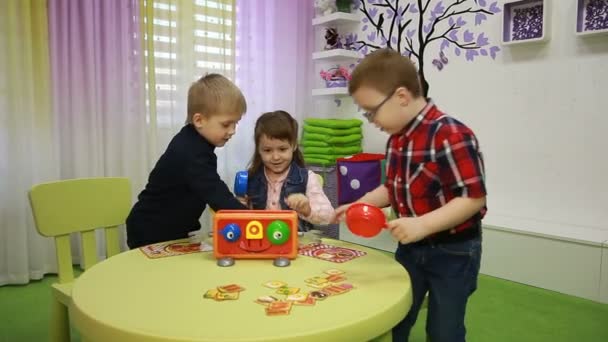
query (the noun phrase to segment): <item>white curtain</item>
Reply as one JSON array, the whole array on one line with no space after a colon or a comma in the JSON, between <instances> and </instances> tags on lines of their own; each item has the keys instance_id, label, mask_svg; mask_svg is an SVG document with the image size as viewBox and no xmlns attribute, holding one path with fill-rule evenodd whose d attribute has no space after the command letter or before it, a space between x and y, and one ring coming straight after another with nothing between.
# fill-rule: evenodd
<instances>
[{"instance_id":1,"label":"white curtain","mask_svg":"<svg viewBox=\"0 0 608 342\"><path fill-rule=\"evenodd\" d=\"M207 72L219 72L235 80L247 98L248 110L233 139L226 147L217 150L219 173L230 187L236 171L245 169L253 151L253 125L260 113L281 109L288 111L298 119L305 117L311 105L312 1L244 0L234 5L233 0L197 1L159 0L111 0L82 2L66 0L0 0L0 284L24 283L55 271L55 256L52 240L39 236L34 227L27 195L29 188L39 182L78 177L107 176L126 176L132 180L134 197L144 186L149 172L171 138L184 125L187 88L191 82ZM142 43L142 35L154 36L153 41ZM145 77L143 70L154 70Z\"/></svg>"},{"instance_id":2,"label":"white curtain","mask_svg":"<svg viewBox=\"0 0 608 342\"><path fill-rule=\"evenodd\" d=\"M218 163L222 175L229 180L233 180L236 171L245 169L254 151L253 132L255 121L262 113L281 109L287 111L299 121L308 115L311 108L313 34L312 21L314 13L312 0L293 1L271 0L237 0L236 65L236 82L246 96L248 111L241 121L233 138L219 153Z\"/></svg>"},{"instance_id":3,"label":"white curtain","mask_svg":"<svg viewBox=\"0 0 608 342\"><path fill-rule=\"evenodd\" d=\"M47 273L55 270L53 243L36 232L30 210L27 193L32 184L58 178L58 165L53 142L52 108L50 95L49 58L48 54L46 0L35 1L5 0L0 2L0 285L28 282L30 278L38 279Z\"/></svg>"}]
</instances>

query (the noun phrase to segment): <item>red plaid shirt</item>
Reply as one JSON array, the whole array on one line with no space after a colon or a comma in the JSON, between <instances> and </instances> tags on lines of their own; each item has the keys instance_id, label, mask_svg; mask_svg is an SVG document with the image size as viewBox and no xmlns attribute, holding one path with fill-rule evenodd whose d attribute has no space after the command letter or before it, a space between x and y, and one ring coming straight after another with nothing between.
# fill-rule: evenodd
<instances>
[{"instance_id":1,"label":"red plaid shirt","mask_svg":"<svg viewBox=\"0 0 608 342\"><path fill-rule=\"evenodd\" d=\"M429 100L427 106L399 133L391 135L387 143L387 176L385 185L388 189L392 208L402 217L420 216L439 208L456 197L465 197L478 198L486 195L483 160L476 137L471 129L455 119L443 113ZM468 220L450 230L452 234L470 227L483 218L487 209L485 207Z\"/></svg>"}]
</instances>

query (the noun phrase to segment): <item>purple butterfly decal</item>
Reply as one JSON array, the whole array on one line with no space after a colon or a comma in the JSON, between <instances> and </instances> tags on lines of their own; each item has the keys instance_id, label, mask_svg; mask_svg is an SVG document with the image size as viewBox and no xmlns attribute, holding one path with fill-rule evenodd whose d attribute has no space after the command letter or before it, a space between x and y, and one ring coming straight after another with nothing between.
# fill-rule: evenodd
<instances>
[{"instance_id":1,"label":"purple butterfly decal","mask_svg":"<svg viewBox=\"0 0 608 342\"><path fill-rule=\"evenodd\" d=\"M443 51L440 51L439 56L439 58L435 59L433 59L432 63L440 72L444 67L444 66L448 64L448 60Z\"/></svg>"}]
</instances>

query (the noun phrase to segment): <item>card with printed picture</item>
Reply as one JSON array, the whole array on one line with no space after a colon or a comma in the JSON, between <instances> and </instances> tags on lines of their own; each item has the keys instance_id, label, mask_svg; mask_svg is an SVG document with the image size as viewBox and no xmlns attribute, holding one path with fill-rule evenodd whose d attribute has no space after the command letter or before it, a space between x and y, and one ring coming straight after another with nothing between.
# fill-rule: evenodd
<instances>
[{"instance_id":1,"label":"card with printed picture","mask_svg":"<svg viewBox=\"0 0 608 342\"><path fill-rule=\"evenodd\" d=\"M337 269L328 269L323 272L329 275L340 275L345 273L344 271Z\"/></svg>"},{"instance_id":2,"label":"card with printed picture","mask_svg":"<svg viewBox=\"0 0 608 342\"><path fill-rule=\"evenodd\" d=\"M280 281L270 281L263 284L264 286L273 289L275 289L283 287L287 285L287 283Z\"/></svg>"}]
</instances>

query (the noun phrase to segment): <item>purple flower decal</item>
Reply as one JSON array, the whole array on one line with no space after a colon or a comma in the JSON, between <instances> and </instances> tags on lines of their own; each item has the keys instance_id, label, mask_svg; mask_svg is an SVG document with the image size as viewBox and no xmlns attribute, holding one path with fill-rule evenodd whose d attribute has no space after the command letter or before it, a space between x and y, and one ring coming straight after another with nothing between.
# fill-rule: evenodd
<instances>
[{"instance_id":1,"label":"purple flower decal","mask_svg":"<svg viewBox=\"0 0 608 342\"><path fill-rule=\"evenodd\" d=\"M423 31L424 33L428 33L430 30L433 24L432 22L428 24L423 27Z\"/></svg>"},{"instance_id":2,"label":"purple flower decal","mask_svg":"<svg viewBox=\"0 0 608 342\"><path fill-rule=\"evenodd\" d=\"M448 37L454 41L457 41L458 39L457 35L458 31L459 30L453 30L448 33Z\"/></svg>"},{"instance_id":3,"label":"purple flower decal","mask_svg":"<svg viewBox=\"0 0 608 342\"><path fill-rule=\"evenodd\" d=\"M465 30L464 35L463 33L463 38L464 42L468 42L466 43L473 41L474 37L473 32L472 34L469 30Z\"/></svg>"},{"instance_id":4,"label":"purple flower decal","mask_svg":"<svg viewBox=\"0 0 608 342\"><path fill-rule=\"evenodd\" d=\"M467 61L473 61L475 56L479 55L476 49L470 49L466 51L465 57Z\"/></svg>"},{"instance_id":5,"label":"purple flower decal","mask_svg":"<svg viewBox=\"0 0 608 342\"><path fill-rule=\"evenodd\" d=\"M488 45L488 39L485 37L483 31L482 33L478 35L476 42L477 46L482 47L486 45Z\"/></svg>"},{"instance_id":6,"label":"purple flower decal","mask_svg":"<svg viewBox=\"0 0 608 342\"><path fill-rule=\"evenodd\" d=\"M395 8L396 0L354 0L361 4L360 11L364 12L361 22L362 42L354 37L341 38L345 46L353 46L364 56L375 49L390 46L402 55L410 58L419 71L425 97L429 92L429 81L425 73L429 67L442 70L448 63L449 54L470 61L483 57L495 59L500 48L493 45L486 31L472 28L486 24L492 15L502 10L497 0L430 0L422 2L427 7L423 15L417 1L410 0L402 1L402 5ZM439 51L439 56L432 56L424 51L436 51L436 47ZM436 22L439 17L446 18L440 23ZM585 4L597 0L584 0Z\"/></svg>"},{"instance_id":7,"label":"purple flower decal","mask_svg":"<svg viewBox=\"0 0 608 342\"><path fill-rule=\"evenodd\" d=\"M477 13L475 17L475 25L477 26L481 24L482 24L483 20L486 20L487 18L487 16L483 13Z\"/></svg>"},{"instance_id":8,"label":"purple flower decal","mask_svg":"<svg viewBox=\"0 0 608 342\"><path fill-rule=\"evenodd\" d=\"M500 8L497 6L497 2L495 2L491 4L488 10L493 13L498 13L500 12Z\"/></svg>"},{"instance_id":9,"label":"purple flower decal","mask_svg":"<svg viewBox=\"0 0 608 342\"><path fill-rule=\"evenodd\" d=\"M371 18L374 18L378 12L378 8L374 7L375 8L370 9L368 12Z\"/></svg>"},{"instance_id":10,"label":"purple flower decal","mask_svg":"<svg viewBox=\"0 0 608 342\"><path fill-rule=\"evenodd\" d=\"M435 15L439 15L441 14L445 11L445 7L443 7L442 2L443 1L439 1L435 6L433 10L432 9L432 13L437 14Z\"/></svg>"}]
</instances>

